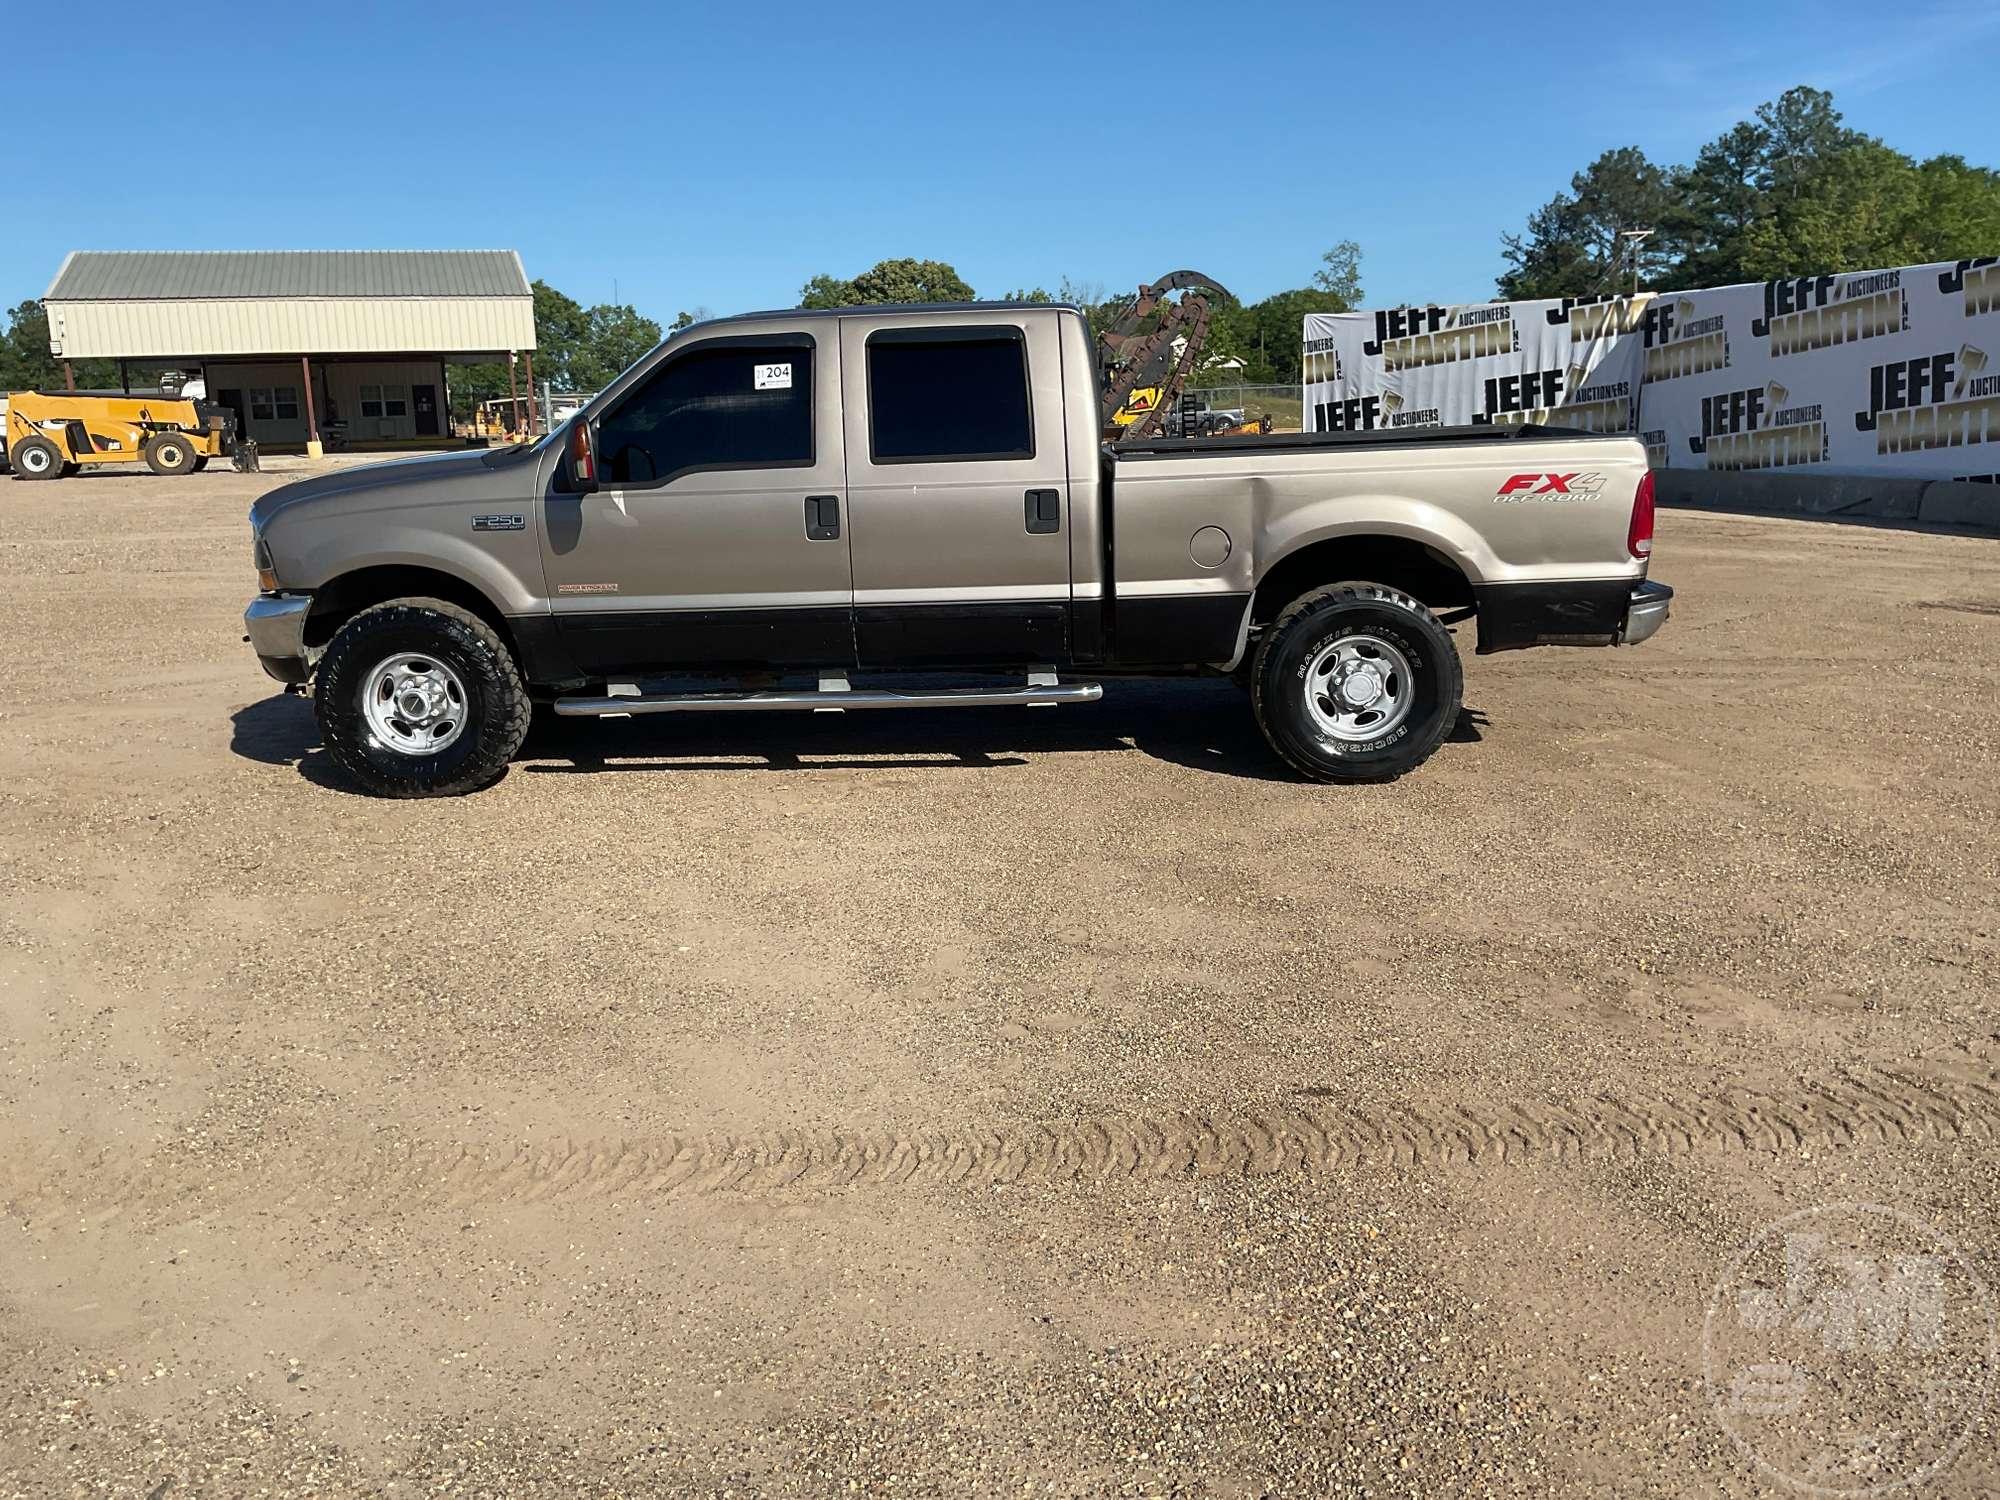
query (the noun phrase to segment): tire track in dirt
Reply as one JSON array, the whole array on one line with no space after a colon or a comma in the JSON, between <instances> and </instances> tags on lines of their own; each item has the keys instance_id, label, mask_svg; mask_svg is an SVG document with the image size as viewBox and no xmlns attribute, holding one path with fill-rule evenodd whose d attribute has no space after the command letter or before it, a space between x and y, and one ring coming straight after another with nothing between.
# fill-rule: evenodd
<instances>
[{"instance_id":1,"label":"tire track in dirt","mask_svg":"<svg viewBox=\"0 0 2000 1500\"><path fill-rule=\"evenodd\" d=\"M216 1181L211 1163L202 1169L210 1190L190 1193L194 1164L163 1155L135 1164L16 1154L0 1167L0 1193L13 1216L93 1205L113 1212L177 1205L199 1212L277 1182L293 1184L277 1201L332 1212L451 1210L563 1200L848 1188L986 1188L1001 1185L1224 1175L1330 1175L1357 1168L1684 1157L1708 1153L1762 1154L1933 1139L2000 1139L2000 1073L1917 1072L1885 1069L1802 1082L1785 1093L1737 1091L1713 1099L1636 1101L1600 1096L1565 1104L1531 1100L1502 1105L1409 1103L1373 1110L1312 1103L1224 1114L1188 1112L1007 1128L786 1130L737 1135L664 1135L639 1140L562 1141L510 1151L419 1139L345 1149L334 1143L262 1155Z\"/></svg>"}]
</instances>

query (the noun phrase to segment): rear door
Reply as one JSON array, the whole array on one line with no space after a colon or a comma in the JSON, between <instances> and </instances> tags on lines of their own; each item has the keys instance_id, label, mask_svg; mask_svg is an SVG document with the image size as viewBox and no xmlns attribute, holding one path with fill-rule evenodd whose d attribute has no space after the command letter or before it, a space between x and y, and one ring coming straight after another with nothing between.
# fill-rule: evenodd
<instances>
[{"instance_id":1,"label":"rear door","mask_svg":"<svg viewBox=\"0 0 2000 1500\"><path fill-rule=\"evenodd\" d=\"M958 311L914 316L851 316L841 319L841 363L858 657L862 666L1054 665L1069 657L1070 522L1061 361L1056 317L1017 312Z\"/></svg>"},{"instance_id":2,"label":"rear door","mask_svg":"<svg viewBox=\"0 0 2000 1500\"><path fill-rule=\"evenodd\" d=\"M582 670L599 675L682 668L745 669L851 665L854 657L837 337L831 320L817 319L692 340L671 350L593 418L601 488L588 496L552 494L547 503L543 551L552 605L567 645Z\"/></svg>"}]
</instances>

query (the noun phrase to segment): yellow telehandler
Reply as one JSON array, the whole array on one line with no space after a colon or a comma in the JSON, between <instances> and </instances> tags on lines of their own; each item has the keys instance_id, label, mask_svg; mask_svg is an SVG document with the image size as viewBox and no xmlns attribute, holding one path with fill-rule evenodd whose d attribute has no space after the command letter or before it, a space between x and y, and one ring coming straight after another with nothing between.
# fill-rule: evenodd
<instances>
[{"instance_id":1,"label":"yellow telehandler","mask_svg":"<svg viewBox=\"0 0 2000 1500\"><path fill-rule=\"evenodd\" d=\"M80 466L143 461L157 474L183 474L203 469L211 457L238 457L235 413L229 408L198 399L119 392L26 392L12 392L5 398L4 453L15 479L50 479L74 473Z\"/></svg>"}]
</instances>

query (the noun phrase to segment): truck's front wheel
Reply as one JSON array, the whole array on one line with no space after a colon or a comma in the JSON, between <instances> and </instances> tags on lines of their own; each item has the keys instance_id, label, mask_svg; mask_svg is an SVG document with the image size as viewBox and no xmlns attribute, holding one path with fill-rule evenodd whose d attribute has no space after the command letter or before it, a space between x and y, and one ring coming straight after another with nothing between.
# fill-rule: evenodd
<instances>
[{"instance_id":1,"label":"truck's front wheel","mask_svg":"<svg viewBox=\"0 0 2000 1500\"><path fill-rule=\"evenodd\" d=\"M332 759L365 790L385 797L453 796L482 786L499 776L525 737L532 705L510 651L488 622L457 606L434 599L406 598L363 609L339 628L319 664L314 704L324 743Z\"/></svg>"},{"instance_id":2,"label":"truck's front wheel","mask_svg":"<svg viewBox=\"0 0 2000 1500\"><path fill-rule=\"evenodd\" d=\"M1365 582L1344 582L1312 591L1288 605L1262 637L1253 669L1252 702L1259 726L1276 752L1299 773L1320 781L1384 781L1416 768L1435 751L1457 720L1462 696L1462 669L1450 635L1421 602L1392 588Z\"/></svg>"}]
</instances>

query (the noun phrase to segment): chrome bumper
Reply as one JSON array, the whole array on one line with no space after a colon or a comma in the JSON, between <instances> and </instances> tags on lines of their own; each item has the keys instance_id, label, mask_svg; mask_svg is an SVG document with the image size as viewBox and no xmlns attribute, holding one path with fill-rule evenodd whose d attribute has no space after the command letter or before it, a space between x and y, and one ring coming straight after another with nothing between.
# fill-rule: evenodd
<instances>
[{"instance_id":1,"label":"chrome bumper","mask_svg":"<svg viewBox=\"0 0 2000 1500\"><path fill-rule=\"evenodd\" d=\"M1641 643L1652 637L1667 620L1674 591L1669 585L1646 580L1633 589L1624 622L1618 637L1619 644L1628 645Z\"/></svg>"},{"instance_id":2,"label":"chrome bumper","mask_svg":"<svg viewBox=\"0 0 2000 1500\"><path fill-rule=\"evenodd\" d=\"M306 595L260 595L251 602L244 615L246 635L266 673L279 682L291 685L303 683L309 678L313 665L304 643L305 626L312 599Z\"/></svg>"}]
</instances>

